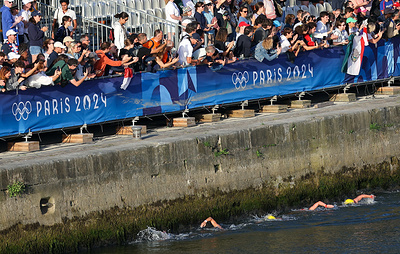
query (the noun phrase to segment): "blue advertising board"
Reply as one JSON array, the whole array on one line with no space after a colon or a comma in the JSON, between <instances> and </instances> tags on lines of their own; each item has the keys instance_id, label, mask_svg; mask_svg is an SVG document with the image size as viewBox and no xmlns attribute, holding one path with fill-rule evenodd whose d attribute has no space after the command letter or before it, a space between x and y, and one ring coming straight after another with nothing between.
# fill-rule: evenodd
<instances>
[{"instance_id":1,"label":"blue advertising board","mask_svg":"<svg viewBox=\"0 0 400 254\"><path fill-rule=\"evenodd\" d=\"M53 86L17 92L13 91L0 94L0 138L18 134L78 126L132 118L136 116L148 116L156 114L180 111L186 108L190 109L254 99L267 98L276 95L285 95L305 91L312 91L336 86L347 83L355 83L381 79L399 75L399 38L387 42L381 41L377 46L373 45L366 47L359 76L351 76L340 72L345 52L345 47L336 47L300 53L293 63L289 62L285 54L270 62L265 60L261 63L254 59L238 61L225 66L220 70L214 71L206 65L181 68L174 70L161 70L155 73L135 73L126 90L120 89L124 77L117 77L89 80L76 87L70 84L65 87Z\"/></svg>"}]
</instances>

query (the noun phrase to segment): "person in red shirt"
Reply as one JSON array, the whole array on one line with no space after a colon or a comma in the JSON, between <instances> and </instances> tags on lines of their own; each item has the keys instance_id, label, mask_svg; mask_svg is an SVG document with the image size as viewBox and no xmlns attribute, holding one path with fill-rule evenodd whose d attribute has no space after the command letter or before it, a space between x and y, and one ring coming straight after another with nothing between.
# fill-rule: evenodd
<instances>
[{"instance_id":1,"label":"person in red shirt","mask_svg":"<svg viewBox=\"0 0 400 254\"><path fill-rule=\"evenodd\" d=\"M133 57L128 57L121 61L114 61L109 58L106 54L110 52L111 46L112 46L110 42L105 42L101 44L100 50L97 50L96 53L98 55L99 59L96 63L94 67L96 71L97 75L95 76L99 77L104 75L104 72L107 65L112 66L121 66L129 62L132 58Z\"/></svg>"}]
</instances>

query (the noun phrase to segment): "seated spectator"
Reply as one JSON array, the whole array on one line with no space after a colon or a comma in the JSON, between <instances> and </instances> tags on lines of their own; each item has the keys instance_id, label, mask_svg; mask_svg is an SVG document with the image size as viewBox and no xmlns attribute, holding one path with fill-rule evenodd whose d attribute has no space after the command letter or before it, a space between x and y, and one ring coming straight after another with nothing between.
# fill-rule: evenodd
<instances>
[{"instance_id":1,"label":"seated spectator","mask_svg":"<svg viewBox=\"0 0 400 254\"><path fill-rule=\"evenodd\" d=\"M20 58L18 59L24 61L25 65L29 65L31 62L29 60L29 53L28 44L24 43L23 43L19 45L19 52Z\"/></svg>"},{"instance_id":2,"label":"seated spectator","mask_svg":"<svg viewBox=\"0 0 400 254\"><path fill-rule=\"evenodd\" d=\"M126 12L123 12L119 13L114 16L117 20L115 21L113 25L114 33L114 43L118 50L117 54L121 49L125 47L124 42L127 38L127 32L125 26L125 25L129 18L129 16Z\"/></svg>"},{"instance_id":3,"label":"seated spectator","mask_svg":"<svg viewBox=\"0 0 400 254\"><path fill-rule=\"evenodd\" d=\"M96 70L100 70L100 71L97 75L98 77L103 76L107 65L112 66L121 66L131 60L131 56L122 61L114 61L109 58L106 54L110 52L111 44L110 42L105 42L101 44L100 50L97 50L96 53L100 59L96 62L95 69Z\"/></svg>"},{"instance_id":4,"label":"seated spectator","mask_svg":"<svg viewBox=\"0 0 400 254\"><path fill-rule=\"evenodd\" d=\"M160 47L161 43L162 45L163 38L163 34L162 30L158 29L154 31L154 37L149 40L145 43L144 42L143 47L145 47L151 50L151 52L149 53L154 54L158 53L162 50Z\"/></svg>"},{"instance_id":5,"label":"seated spectator","mask_svg":"<svg viewBox=\"0 0 400 254\"><path fill-rule=\"evenodd\" d=\"M346 28L346 23L345 19L339 18L336 22L334 32L333 30L333 35L337 36L337 38L333 40L333 45L344 45L348 44L348 38L349 36L345 28Z\"/></svg>"},{"instance_id":6,"label":"seated spectator","mask_svg":"<svg viewBox=\"0 0 400 254\"><path fill-rule=\"evenodd\" d=\"M67 16L63 16L62 20L62 24L58 29L54 37L55 42L56 41L63 42L64 38L68 36L69 36L69 28L71 25L72 21L71 17Z\"/></svg>"},{"instance_id":7,"label":"seated spectator","mask_svg":"<svg viewBox=\"0 0 400 254\"><path fill-rule=\"evenodd\" d=\"M69 0L60 0L60 2L61 8L58 8L55 12L52 27L52 38L59 42L55 37L54 31L55 32L56 30L57 32L59 27L63 26L63 20L64 16L68 16L71 18L71 22L69 26L67 28L69 29L66 31L67 35L65 36L72 36L75 31L77 28L77 22L76 15L75 11L72 10L68 8L69 2ZM62 40L59 41L62 42Z\"/></svg>"},{"instance_id":8,"label":"seated spectator","mask_svg":"<svg viewBox=\"0 0 400 254\"><path fill-rule=\"evenodd\" d=\"M264 16L266 18L265 14L265 10L264 3L262 2L257 2L254 6L255 13L253 14L253 18L254 22L252 22L252 23L254 27L254 23L256 19L260 16Z\"/></svg>"},{"instance_id":9,"label":"seated spectator","mask_svg":"<svg viewBox=\"0 0 400 254\"><path fill-rule=\"evenodd\" d=\"M45 27L40 28L39 23L40 22L42 18L42 14L38 11L34 11L31 15L32 16L29 21L28 28L27 27L28 33L29 43L30 45L29 50L31 54L32 58L32 62L35 62L36 60L37 55L42 52L42 47L44 38L44 34L48 29L49 28Z\"/></svg>"},{"instance_id":10,"label":"seated spectator","mask_svg":"<svg viewBox=\"0 0 400 254\"><path fill-rule=\"evenodd\" d=\"M14 65L14 68L11 68L10 72L10 76L6 82L6 87L5 87L7 91L15 90L17 89L26 90L26 86L21 85L21 83L26 79L24 78L28 76L21 76L24 72L25 65L23 61L19 60L17 60Z\"/></svg>"},{"instance_id":11,"label":"seated spectator","mask_svg":"<svg viewBox=\"0 0 400 254\"><path fill-rule=\"evenodd\" d=\"M253 33L253 27L251 26L247 26L244 30L244 34L239 37L236 43L236 46L234 51L234 55L241 58L246 57L244 58L250 57L251 53L251 37Z\"/></svg>"},{"instance_id":12,"label":"seated spectator","mask_svg":"<svg viewBox=\"0 0 400 254\"><path fill-rule=\"evenodd\" d=\"M231 41L226 47L226 41L228 36L228 32L226 28L220 28L216 35L215 42L215 47L223 52L222 54L224 57L230 55L228 54L232 51L231 50L235 44L235 41Z\"/></svg>"},{"instance_id":13,"label":"seated spectator","mask_svg":"<svg viewBox=\"0 0 400 254\"><path fill-rule=\"evenodd\" d=\"M60 85L64 87L69 83L70 83L77 87L82 84L82 83L86 78L88 75L87 71L86 73L85 73L83 78L77 81L74 78L72 71L76 69L78 65L78 61L73 58L69 58L66 63L63 59L55 63L51 68L47 70L46 75L50 76L57 75L56 71L61 69L61 75L56 78L54 82L56 85Z\"/></svg>"},{"instance_id":14,"label":"seated spectator","mask_svg":"<svg viewBox=\"0 0 400 254\"><path fill-rule=\"evenodd\" d=\"M54 40L50 38L48 39L46 39L43 43L43 47L42 47L44 51L44 54L46 62L46 66L50 66L48 65L47 64L48 60L50 56L54 51Z\"/></svg>"},{"instance_id":15,"label":"seated spectator","mask_svg":"<svg viewBox=\"0 0 400 254\"><path fill-rule=\"evenodd\" d=\"M6 32L6 37L7 39L3 45L2 44L1 51L4 52L7 56L10 52L14 52L16 54L20 53L19 52L17 43L16 38L17 33L13 30L11 29Z\"/></svg>"},{"instance_id":16,"label":"seated spectator","mask_svg":"<svg viewBox=\"0 0 400 254\"><path fill-rule=\"evenodd\" d=\"M242 21L243 22L249 25L250 27L252 24L252 22L251 21L247 19L248 12L248 8L244 6L241 6L239 10L237 15L238 23L239 25Z\"/></svg>"},{"instance_id":17,"label":"seated spectator","mask_svg":"<svg viewBox=\"0 0 400 254\"><path fill-rule=\"evenodd\" d=\"M271 61L279 56L281 49L280 47L276 48L273 48L273 39L270 37L268 37L258 44L257 44L254 55L256 59L260 62L261 62L265 59L268 59L266 60Z\"/></svg>"}]
</instances>

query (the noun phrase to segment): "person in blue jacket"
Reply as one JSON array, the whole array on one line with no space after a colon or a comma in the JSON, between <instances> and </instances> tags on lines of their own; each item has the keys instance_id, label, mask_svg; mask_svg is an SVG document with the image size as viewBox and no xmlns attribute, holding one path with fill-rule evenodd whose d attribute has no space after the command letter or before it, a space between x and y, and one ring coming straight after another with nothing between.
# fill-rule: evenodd
<instances>
[{"instance_id":1,"label":"person in blue jacket","mask_svg":"<svg viewBox=\"0 0 400 254\"><path fill-rule=\"evenodd\" d=\"M2 12L2 26L3 36L3 40L6 40L7 37L6 34L10 29L15 30L13 31L18 32L17 29L17 24L22 21L23 17L21 16L16 17L14 22L10 8L12 7L14 0L5 0L4 3L4 4L0 9L1 14ZM17 40L17 45L19 45L18 41L18 37Z\"/></svg>"}]
</instances>

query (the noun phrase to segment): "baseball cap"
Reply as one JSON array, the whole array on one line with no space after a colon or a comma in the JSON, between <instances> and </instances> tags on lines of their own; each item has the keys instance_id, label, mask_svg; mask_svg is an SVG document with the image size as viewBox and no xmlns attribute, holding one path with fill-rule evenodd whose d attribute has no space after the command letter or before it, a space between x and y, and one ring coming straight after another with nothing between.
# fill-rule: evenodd
<instances>
[{"instance_id":1,"label":"baseball cap","mask_svg":"<svg viewBox=\"0 0 400 254\"><path fill-rule=\"evenodd\" d=\"M239 23L239 27L243 27L244 25L244 27L251 26L245 22L244 23L243 21Z\"/></svg>"},{"instance_id":2,"label":"baseball cap","mask_svg":"<svg viewBox=\"0 0 400 254\"><path fill-rule=\"evenodd\" d=\"M273 23L274 26L277 27L281 26L281 24L278 20L274 20Z\"/></svg>"},{"instance_id":3,"label":"baseball cap","mask_svg":"<svg viewBox=\"0 0 400 254\"><path fill-rule=\"evenodd\" d=\"M11 35L16 35L17 33L13 30L11 29L7 31L6 34L7 37Z\"/></svg>"},{"instance_id":4,"label":"baseball cap","mask_svg":"<svg viewBox=\"0 0 400 254\"><path fill-rule=\"evenodd\" d=\"M400 7L400 3L399 2L395 2L393 5L393 7Z\"/></svg>"},{"instance_id":5,"label":"baseball cap","mask_svg":"<svg viewBox=\"0 0 400 254\"><path fill-rule=\"evenodd\" d=\"M205 5L210 4L213 2L210 0L205 0L204 3Z\"/></svg>"},{"instance_id":6,"label":"baseball cap","mask_svg":"<svg viewBox=\"0 0 400 254\"><path fill-rule=\"evenodd\" d=\"M54 47L58 47L64 49L67 47L65 46L60 42L58 41L54 43Z\"/></svg>"},{"instance_id":7,"label":"baseball cap","mask_svg":"<svg viewBox=\"0 0 400 254\"><path fill-rule=\"evenodd\" d=\"M9 54L7 55L9 60L15 59L19 59L20 57L20 55L13 52L9 52L11 53L7 53Z\"/></svg>"},{"instance_id":8,"label":"baseball cap","mask_svg":"<svg viewBox=\"0 0 400 254\"><path fill-rule=\"evenodd\" d=\"M38 11L36 10L32 12L31 15L32 17L37 16L42 16L42 14Z\"/></svg>"},{"instance_id":9,"label":"baseball cap","mask_svg":"<svg viewBox=\"0 0 400 254\"><path fill-rule=\"evenodd\" d=\"M23 5L25 5L31 2L33 2L33 0L22 0Z\"/></svg>"},{"instance_id":10,"label":"baseball cap","mask_svg":"<svg viewBox=\"0 0 400 254\"><path fill-rule=\"evenodd\" d=\"M350 17L349 18L348 17L346 21L347 25L349 23L354 23L358 22L354 19Z\"/></svg>"},{"instance_id":11,"label":"baseball cap","mask_svg":"<svg viewBox=\"0 0 400 254\"><path fill-rule=\"evenodd\" d=\"M96 53L95 52L91 52L90 54L89 52L88 58L96 58L94 59L99 60L100 59Z\"/></svg>"},{"instance_id":12,"label":"baseball cap","mask_svg":"<svg viewBox=\"0 0 400 254\"><path fill-rule=\"evenodd\" d=\"M71 38L73 37L67 36L63 39L63 43L69 42L73 42L74 40Z\"/></svg>"}]
</instances>

